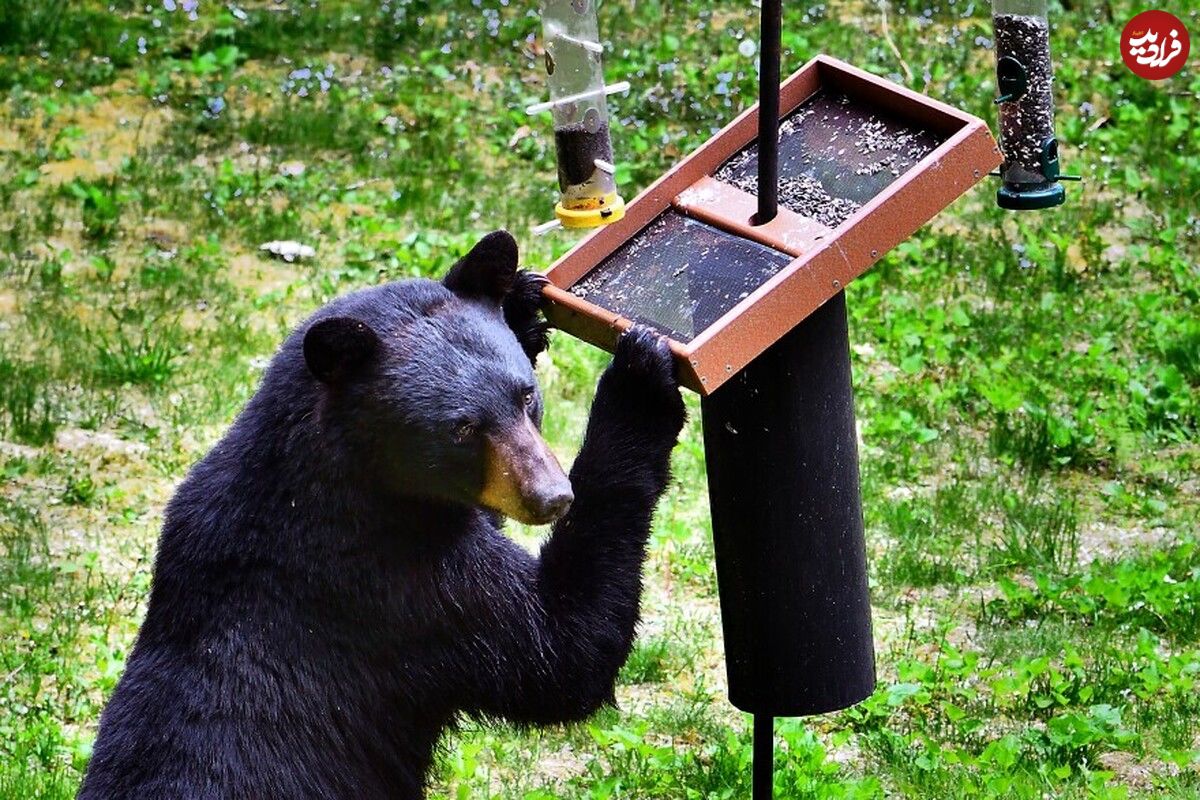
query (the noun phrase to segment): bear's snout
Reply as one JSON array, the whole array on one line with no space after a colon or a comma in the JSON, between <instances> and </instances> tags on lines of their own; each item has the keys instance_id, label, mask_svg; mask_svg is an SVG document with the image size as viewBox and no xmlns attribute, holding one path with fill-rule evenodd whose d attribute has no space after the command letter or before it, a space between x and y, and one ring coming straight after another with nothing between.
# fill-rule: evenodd
<instances>
[{"instance_id":1,"label":"bear's snout","mask_svg":"<svg viewBox=\"0 0 1200 800\"><path fill-rule=\"evenodd\" d=\"M532 500L533 509L538 517L545 522L555 521L565 515L574 499L572 488L564 476L563 484L546 491L538 492Z\"/></svg>"},{"instance_id":2,"label":"bear's snout","mask_svg":"<svg viewBox=\"0 0 1200 800\"><path fill-rule=\"evenodd\" d=\"M530 419L526 418L488 437L484 483L479 498L480 504L526 524L547 524L564 516L575 498L569 479Z\"/></svg>"}]
</instances>

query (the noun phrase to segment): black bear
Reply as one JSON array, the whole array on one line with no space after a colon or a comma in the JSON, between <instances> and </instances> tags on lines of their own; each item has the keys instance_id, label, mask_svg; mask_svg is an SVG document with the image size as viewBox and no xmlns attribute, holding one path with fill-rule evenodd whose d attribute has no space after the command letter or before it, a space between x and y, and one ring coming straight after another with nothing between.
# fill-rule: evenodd
<instances>
[{"instance_id":1,"label":"black bear","mask_svg":"<svg viewBox=\"0 0 1200 800\"><path fill-rule=\"evenodd\" d=\"M686 415L664 340L641 327L625 335L598 386L583 444L568 480L539 434L543 406L531 367L547 340L539 309L542 277L517 269L517 243L502 230L484 237L443 279L404 281L349 294L320 310L287 339L266 372L260 388L220 442L187 476L167 508L146 616L122 678L104 713L80 796L83 800L420 798L440 733L461 714L535 725L579 720L613 699L614 678L630 652L639 610L642 562L654 507L668 480L669 457ZM533 523L558 522L535 559L502 534L499 513Z\"/></svg>"}]
</instances>

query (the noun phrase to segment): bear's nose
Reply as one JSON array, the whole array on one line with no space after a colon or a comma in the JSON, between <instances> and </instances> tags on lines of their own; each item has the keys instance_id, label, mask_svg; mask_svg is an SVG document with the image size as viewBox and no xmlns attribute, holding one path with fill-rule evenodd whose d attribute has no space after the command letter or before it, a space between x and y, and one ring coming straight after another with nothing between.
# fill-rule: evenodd
<instances>
[{"instance_id":1,"label":"bear's nose","mask_svg":"<svg viewBox=\"0 0 1200 800\"><path fill-rule=\"evenodd\" d=\"M564 485L553 487L546 491L538 492L534 500L535 512L539 518L548 522L554 522L566 514L574 499L574 495L568 483Z\"/></svg>"}]
</instances>

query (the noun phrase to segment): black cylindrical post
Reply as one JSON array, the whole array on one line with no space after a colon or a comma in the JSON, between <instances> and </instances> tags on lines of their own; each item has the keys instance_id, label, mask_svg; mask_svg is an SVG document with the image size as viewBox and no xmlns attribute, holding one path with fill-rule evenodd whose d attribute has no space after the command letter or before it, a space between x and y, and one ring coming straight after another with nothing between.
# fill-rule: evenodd
<instances>
[{"instance_id":1,"label":"black cylindrical post","mask_svg":"<svg viewBox=\"0 0 1200 800\"><path fill-rule=\"evenodd\" d=\"M758 210L755 220L755 224L764 224L774 219L777 213L778 195L778 149L780 110L782 9L782 0L762 0L761 17L759 123L758 200Z\"/></svg>"},{"instance_id":2,"label":"black cylindrical post","mask_svg":"<svg viewBox=\"0 0 1200 800\"><path fill-rule=\"evenodd\" d=\"M866 698L874 689L874 660L861 505L845 299L839 293L701 403L717 572L731 703L744 711L773 716L802 716L846 708Z\"/></svg>"},{"instance_id":3,"label":"black cylindrical post","mask_svg":"<svg viewBox=\"0 0 1200 800\"><path fill-rule=\"evenodd\" d=\"M753 726L753 769L752 800L772 800L773 794L774 740L774 718L769 714L755 714Z\"/></svg>"}]
</instances>

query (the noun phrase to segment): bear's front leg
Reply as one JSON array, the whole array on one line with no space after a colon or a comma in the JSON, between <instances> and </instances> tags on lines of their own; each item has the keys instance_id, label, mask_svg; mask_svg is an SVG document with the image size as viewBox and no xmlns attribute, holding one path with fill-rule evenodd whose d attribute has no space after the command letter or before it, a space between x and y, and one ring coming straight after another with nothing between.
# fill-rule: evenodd
<instances>
[{"instance_id":1,"label":"bear's front leg","mask_svg":"<svg viewBox=\"0 0 1200 800\"><path fill-rule=\"evenodd\" d=\"M601 378L591 412L584 442L571 472L571 481L576 493L575 511L581 511L581 505L602 498L618 502L616 510L639 515L650 515L669 478L669 457L687 415L675 376L673 359L665 339L647 328L638 325L620 337L613 361ZM616 530L629 531L629 525L618 525ZM563 522L569 522L576 514L570 514Z\"/></svg>"},{"instance_id":2,"label":"bear's front leg","mask_svg":"<svg viewBox=\"0 0 1200 800\"><path fill-rule=\"evenodd\" d=\"M613 698L614 682L632 647L642 588L641 570L654 509L668 482L670 453L686 418L667 341L640 326L622 336L613 361L600 380L584 442L570 475L575 500L567 514L557 523L538 560L517 568L520 578L507 607L511 613L487 634L488 679L470 710L529 723L554 723L582 719Z\"/></svg>"}]
</instances>

